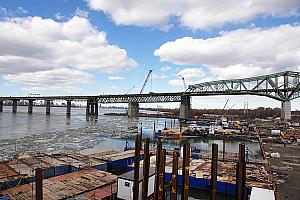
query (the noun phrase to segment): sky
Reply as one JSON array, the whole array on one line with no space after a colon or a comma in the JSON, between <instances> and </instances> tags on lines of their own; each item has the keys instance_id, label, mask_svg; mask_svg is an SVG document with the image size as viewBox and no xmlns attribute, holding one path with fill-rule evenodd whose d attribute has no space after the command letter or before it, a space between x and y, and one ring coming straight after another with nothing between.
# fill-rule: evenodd
<instances>
[{"instance_id":1,"label":"sky","mask_svg":"<svg viewBox=\"0 0 300 200\"><path fill-rule=\"evenodd\" d=\"M229 0L225 1L215 0L154 0L148 1L130 0L0 0L0 96L27 96L31 94L50 95L87 95L139 93L149 70L154 70L143 92L173 92L184 91L184 85L179 75L183 76L188 85L214 80L250 77L289 70L300 71L300 0ZM249 96L215 96L211 97L192 97L192 108L222 108L229 97L228 107L241 108L248 102L249 108L263 107L280 107L280 102L265 97ZM300 108L300 101L297 99L292 102L292 109ZM165 106L177 106L177 104L165 104Z\"/></svg>"}]
</instances>

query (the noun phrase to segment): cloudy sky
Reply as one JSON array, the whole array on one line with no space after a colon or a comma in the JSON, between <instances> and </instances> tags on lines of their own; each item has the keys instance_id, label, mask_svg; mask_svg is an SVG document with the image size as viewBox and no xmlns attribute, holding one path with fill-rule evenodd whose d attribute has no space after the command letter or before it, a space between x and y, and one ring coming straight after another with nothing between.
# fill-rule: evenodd
<instances>
[{"instance_id":1,"label":"cloudy sky","mask_svg":"<svg viewBox=\"0 0 300 200\"><path fill-rule=\"evenodd\" d=\"M32 93L38 93L42 95L84 95L132 93L138 93L149 70L154 70L145 92L169 92L183 91L184 87L179 75L184 76L188 85L212 80L238 78L260 75L288 70L300 71L300 0L229 0L225 1L213 0L209 1L199 0L153 0L149 1L131 0L19 0L0 0L0 96L26 96ZM281 103L264 97L242 96L240 97L230 97L229 107L242 108L247 100L250 107L266 106L278 107ZM193 107L200 108L222 107L228 97L217 97L193 98ZM300 107L299 99L292 103L294 109Z\"/></svg>"}]
</instances>

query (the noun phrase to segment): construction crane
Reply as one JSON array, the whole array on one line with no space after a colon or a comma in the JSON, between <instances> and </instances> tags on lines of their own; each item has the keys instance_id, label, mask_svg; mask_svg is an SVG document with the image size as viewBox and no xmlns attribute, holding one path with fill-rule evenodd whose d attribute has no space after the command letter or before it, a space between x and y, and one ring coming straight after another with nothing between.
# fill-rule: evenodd
<instances>
[{"instance_id":1,"label":"construction crane","mask_svg":"<svg viewBox=\"0 0 300 200\"><path fill-rule=\"evenodd\" d=\"M182 79L184 87L184 91L185 90L187 89L187 85L185 80L183 76L181 75L178 76Z\"/></svg>"},{"instance_id":2,"label":"construction crane","mask_svg":"<svg viewBox=\"0 0 300 200\"><path fill-rule=\"evenodd\" d=\"M229 99L230 98L228 98L223 108L222 113L224 113L224 111L228 103Z\"/></svg>"},{"instance_id":3,"label":"construction crane","mask_svg":"<svg viewBox=\"0 0 300 200\"><path fill-rule=\"evenodd\" d=\"M149 71L146 78L144 83L141 89L140 93L141 95L144 90L146 85L153 70L152 69L150 70Z\"/></svg>"}]
</instances>

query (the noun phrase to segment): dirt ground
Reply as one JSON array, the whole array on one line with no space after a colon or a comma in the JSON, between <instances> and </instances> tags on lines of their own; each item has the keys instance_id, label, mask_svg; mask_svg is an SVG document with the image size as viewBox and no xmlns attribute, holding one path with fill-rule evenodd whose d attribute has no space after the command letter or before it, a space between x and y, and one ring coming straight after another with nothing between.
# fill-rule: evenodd
<instances>
[{"instance_id":1,"label":"dirt ground","mask_svg":"<svg viewBox=\"0 0 300 200\"><path fill-rule=\"evenodd\" d=\"M284 146L283 144L266 143L263 146L267 156L270 162L270 168L275 178L276 183L277 183L280 200L296 200L300 199L300 143L288 144ZM274 158L268 154L272 152L274 153L278 152L280 156L279 158Z\"/></svg>"}]
</instances>

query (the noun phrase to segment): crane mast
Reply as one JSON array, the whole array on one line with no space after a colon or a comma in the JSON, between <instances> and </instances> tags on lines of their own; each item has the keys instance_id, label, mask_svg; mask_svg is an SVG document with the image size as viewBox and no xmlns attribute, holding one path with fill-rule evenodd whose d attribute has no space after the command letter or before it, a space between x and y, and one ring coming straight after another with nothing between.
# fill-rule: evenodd
<instances>
[{"instance_id":1,"label":"crane mast","mask_svg":"<svg viewBox=\"0 0 300 200\"><path fill-rule=\"evenodd\" d=\"M144 83L141 89L140 93L141 95L144 90L146 85L153 70L152 69L150 70L149 71L146 78Z\"/></svg>"}]
</instances>

